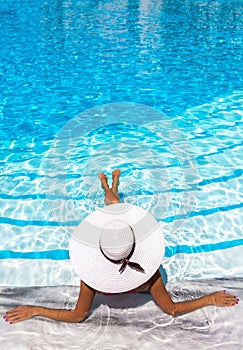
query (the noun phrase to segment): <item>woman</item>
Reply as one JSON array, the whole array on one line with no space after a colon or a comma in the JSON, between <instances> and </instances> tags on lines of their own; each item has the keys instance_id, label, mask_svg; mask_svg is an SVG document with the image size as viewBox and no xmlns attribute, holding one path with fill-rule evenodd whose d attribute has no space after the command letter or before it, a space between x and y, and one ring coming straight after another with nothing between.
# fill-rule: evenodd
<instances>
[{"instance_id":1,"label":"woman","mask_svg":"<svg viewBox=\"0 0 243 350\"><path fill-rule=\"evenodd\" d=\"M157 305L166 313L173 316L188 313L208 305L212 305L224 307L238 304L239 299L225 291L220 291L192 300L180 302L174 302L168 293L159 271L160 264L163 257L164 243L162 238L161 229L153 217L140 208L120 203L118 192L120 170L116 169L112 174L113 180L112 187L110 188L105 174L100 173L99 177L105 196L106 209L95 212L82 222L75 231L70 243L70 259L76 271L81 277L80 291L76 307L72 310L46 308L39 306L21 306L7 312L4 317L7 322L14 324L38 316L66 322L81 322L88 316L96 293L112 294L128 292L136 292L149 291Z\"/></svg>"}]
</instances>

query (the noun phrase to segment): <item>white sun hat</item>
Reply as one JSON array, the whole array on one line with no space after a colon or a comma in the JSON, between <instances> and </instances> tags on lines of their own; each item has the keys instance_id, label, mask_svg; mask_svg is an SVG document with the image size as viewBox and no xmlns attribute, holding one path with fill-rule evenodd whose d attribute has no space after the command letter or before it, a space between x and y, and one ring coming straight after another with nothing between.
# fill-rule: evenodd
<instances>
[{"instance_id":1,"label":"white sun hat","mask_svg":"<svg viewBox=\"0 0 243 350\"><path fill-rule=\"evenodd\" d=\"M82 281L95 290L106 293L120 293L135 289L150 279L158 269L162 261L164 255L165 247L164 239L161 226L154 217L143 209L133 205L121 203L117 203L98 209L83 220L80 224L74 231L70 241L69 252L72 265Z\"/></svg>"}]
</instances>

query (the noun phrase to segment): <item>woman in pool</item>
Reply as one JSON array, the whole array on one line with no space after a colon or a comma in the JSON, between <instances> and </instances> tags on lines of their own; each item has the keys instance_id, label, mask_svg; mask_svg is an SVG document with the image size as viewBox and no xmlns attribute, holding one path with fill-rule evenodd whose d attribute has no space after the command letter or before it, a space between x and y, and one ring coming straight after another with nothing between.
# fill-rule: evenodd
<instances>
[{"instance_id":1,"label":"woman in pool","mask_svg":"<svg viewBox=\"0 0 243 350\"><path fill-rule=\"evenodd\" d=\"M128 292L136 292L149 291L157 305L166 313L173 316L188 313L203 307L211 305L224 307L238 304L239 299L225 291L219 291L193 300L174 302L167 291L159 270L162 258L163 248L163 242L161 231L153 217L140 208L119 203L118 187L120 174L120 170L116 169L112 174L113 180L112 187L110 188L105 174L100 173L99 178L105 193L105 202L107 210L96 212L89 216L91 221L85 219L77 229L70 246L71 260L75 269L82 276L79 295L75 310L56 309L30 305L17 307L7 312L4 317L7 322L14 324L38 316L66 322L81 322L88 316L96 293L112 294ZM90 244L83 243L81 236L86 231L90 236L98 238ZM97 222L105 217L105 224L99 230ZM140 235L142 231L147 234ZM135 224L130 225L131 221Z\"/></svg>"}]
</instances>

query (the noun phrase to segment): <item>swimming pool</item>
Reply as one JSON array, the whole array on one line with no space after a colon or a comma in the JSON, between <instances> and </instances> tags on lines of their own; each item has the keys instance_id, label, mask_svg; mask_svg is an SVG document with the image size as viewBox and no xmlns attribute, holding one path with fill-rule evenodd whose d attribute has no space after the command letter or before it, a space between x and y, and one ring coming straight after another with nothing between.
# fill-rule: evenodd
<instances>
[{"instance_id":1,"label":"swimming pool","mask_svg":"<svg viewBox=\"0 0 243 350\"><path fill-rule=\"evenodd\" d=\"M0 284L4 287L20 287L77 285L79 281L69 262L68 250L69 238L74 227L90 212L104 203L97 178L98 171L110 171L118 166L123 170L120 188L123 200L143 207L151 212L163 226L167 245L164 264L170 282L178 284L192 280L210 280L213 285L218 278L239 278L243 276L242 251L242 160L243 70L242 66L243 38L243 4L239 1L123 1L93 1L29 0L22 3L6 0L0 7L1 76L0 85L1 97L0 106L1 174L0 263L1 273ZM159 343L154 336L153 341L157 347Z\"/></svg>"}]
</instances>

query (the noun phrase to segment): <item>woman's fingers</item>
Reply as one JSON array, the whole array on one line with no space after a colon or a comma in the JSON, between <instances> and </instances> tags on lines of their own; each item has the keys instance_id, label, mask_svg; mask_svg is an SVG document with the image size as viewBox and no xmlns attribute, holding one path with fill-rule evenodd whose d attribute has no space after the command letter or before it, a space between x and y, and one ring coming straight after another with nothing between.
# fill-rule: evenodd
<instances>
[{"instance_id":1,"label":"woman's fingers","mask_svg":"<svg viewBox=\"0 0 243 350\"><path fill-rule=\"evenodd\" d=\"M6 313L4 317L5 321L10 323L10 324L18 322L20 318L19 311L16 311L19 309L13 309L15 310L11 310Z\"/></svg>"},{"instance_id":2,"label":"woman's fingers","mask_svg":"<svg viewBox=\"0 0 243 350\"><path fill-rule=\"evenodd\" d=\"M31 318L35 315L34 312L34 307L32 306L21 306L7 312L6 313L3 317L5 320L5 321L10 323L11 324L23 321Z\"/></svg>"},{"instance_id":3,"label":"woman's fingers","mask_svg":"<svg viewBox=\"0 0 243 350\"><path fill-rule=\"evenodd\" d=\"M239 300L237 297L229 293L226 293L226 291L221 291L223 292L219 292L213 293L213 296L215 303L216 306L233 306L237 304L238 304Z\"/></svg>"},{"instance_id":4,"label":"woman's fingers","mask_svg":"<svg viewBox=\"0 0 243 350\"><path fill-rule=\"evenodd\" d=\"M236 296L234 296L231 294L224 292L225 300L227 303L231 303L232 305L232 306L236 304L238 304L239 300Z\"/></svg>"}]
</instances>

